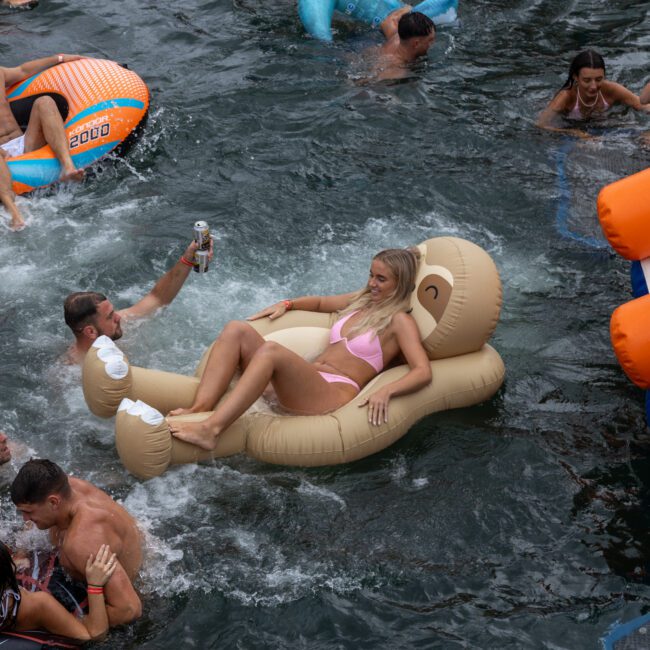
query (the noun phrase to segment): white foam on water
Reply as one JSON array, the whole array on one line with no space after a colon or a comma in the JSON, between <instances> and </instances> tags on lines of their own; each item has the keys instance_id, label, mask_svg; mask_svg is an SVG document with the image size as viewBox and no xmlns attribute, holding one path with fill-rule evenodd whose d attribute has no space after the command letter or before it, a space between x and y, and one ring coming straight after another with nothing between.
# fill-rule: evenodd
<instances>
[{"instance_id":1,"label":"white foam on water","mask_svg":"<svg viewBox=\"0 0 650 650\"><path fill-rule=\"evenodd\" d=\"M333 491L311 483L305 479L302 479L297 489L297 492L306 496L315 497L319 500L333 501L339 505L341 510L345 510L347 507L345 500Z\"/></svg>"}]
</instances>

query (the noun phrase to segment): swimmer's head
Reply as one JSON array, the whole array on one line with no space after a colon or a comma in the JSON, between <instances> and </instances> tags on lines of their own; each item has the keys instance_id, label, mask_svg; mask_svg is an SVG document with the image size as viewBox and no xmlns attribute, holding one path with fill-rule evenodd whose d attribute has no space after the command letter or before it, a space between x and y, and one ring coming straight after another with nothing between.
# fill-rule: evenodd
<instances>
[{"instance_id":1,"label":"swimmer's head","mask_svg":"<svg viewBox=\"0 0 650 650\"><path fill-rule=\"evenodd\" d=\"M10 488L11 499L16 504L22 503L37 504L43 502L50 494L56 494L66 498L70 497L71 491L67 475L56 463L46 459L31 459L22 466L12 484Z\"/></svg>"},{"instance_id":2,"label":"swimmer's head","mask_svg":"<svg viewBox=\"0 0 650 650\"><path fill-rule=\"evenodd\" d=\"M401 42L405 42L414 47L416 56L421 56L425 54L435 39L435 24L428 16L416 11L412 11L403 15L398 22L398 34Z\"/></svg>"},{"instance_id":3,"label":"swimmer's head","mask_svg":"<svg viewBox=\"0 0 650 650\"><path fill-rule=\"evenodd\" d=\"M77 292L69 295L64 301L64 315L65 321L77 338L84 337L94 339L104 334L115 341L123 335L120 323L120 317L114 309L112 305L105 295L97 292Z\"/></svg>"},{"instance_id":4,"label":"swimmer's head","mask_svg":"<svg viewBox=\"0 0 650 650\"><path fill-rule=\"evenodd\" d=\"M562 89L569 89L579 84L584 77L595 78L599 88L598 78L601 82L604 79L606 71L604 59L600 54L592 50L585 50L574 57L570 65L568 77Z\"/></svg>"},{"instance_id":5,"label":"swimmer's head","mask_svg":"<svg viewBox=\"0 0 650 650\"><path fill-rule=\"evenodd\" d=\"M0 542L0 597L8 588L18 593L18 586L15 574L16 568L12 558L11 551L4 543Z\"/></svg>"}]
</instances>

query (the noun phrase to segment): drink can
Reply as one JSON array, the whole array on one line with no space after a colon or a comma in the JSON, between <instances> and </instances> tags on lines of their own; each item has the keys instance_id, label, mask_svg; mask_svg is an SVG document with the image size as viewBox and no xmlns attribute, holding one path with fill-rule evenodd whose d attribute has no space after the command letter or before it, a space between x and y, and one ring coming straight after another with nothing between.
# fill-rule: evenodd
<instances>
[{"instance_id":1,"label":"drink can","mask_svg":"<svg viewBox=\"0 0 650 650\"><path fill-rule=\"evenodd\" d=\"M210 240L211 240L209 227L206 221L197 221L194 225L194 238L197 244L197 250L209 250L210 246Z\"/></svg>"},{"instance_id":2,"label":"drink can","mask_svg":"<svg viewBox=\"0 0 650 650\"><path fill-rule=\"evenodd\" d=\"M209 250L197 250L195 253L195 260L194 271L200 273L205 273L208 271L209 259Z\"/></svg>"}]
</instances>

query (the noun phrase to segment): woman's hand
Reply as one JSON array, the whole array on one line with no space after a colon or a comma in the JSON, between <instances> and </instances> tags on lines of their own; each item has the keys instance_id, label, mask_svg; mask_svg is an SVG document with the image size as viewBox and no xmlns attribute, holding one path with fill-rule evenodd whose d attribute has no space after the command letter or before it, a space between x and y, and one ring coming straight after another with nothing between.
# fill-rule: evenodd
<instances>
[{"instance_id":1,"label":"woman's hand","mask_svg":"<svg viewBox=\"0 0 650 650\"><path fill-rule=\"evenodd\" d=\"M388 387L383 387L363 400L357 406L362 407L368 404L368 422L373 425L377 426L388 421L388 405L391 395L391 393Z\"/></svg>"},{"instance_id":2,"label":"woman's hand","mask_svg":"<svg viewBox=\"0 0 650 650\"><path fill-rule=\"evenodd\" d=\"M290 301L281 301L268 307L253 315L246 318L246 320L250 321L262 318L267 316L271 321L281 316L288 311L286 302Z\"/></svg>"},{"instance_id":3,"label":"woman's hand","mask_svg":"<svg viewBox=\"0 0 650 650\"><path fill-rule=\"evenodd\" d=\"M89 585L100 586L104 586L108 581L117 567L118 562L115 553L111 554L110 547L104 543L100 548L95 558L92 554L88 557L85 570L86 580Z\"/></svg>"}]
</instances>

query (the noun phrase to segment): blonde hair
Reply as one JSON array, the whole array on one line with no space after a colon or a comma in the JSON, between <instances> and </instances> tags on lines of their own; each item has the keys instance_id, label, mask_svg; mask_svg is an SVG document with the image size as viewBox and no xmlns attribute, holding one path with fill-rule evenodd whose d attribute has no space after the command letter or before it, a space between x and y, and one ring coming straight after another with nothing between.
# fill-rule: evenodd
<instances>
[{"instance_id":1,"label":"blonde hair","mask_svg":"<svg viewBox=\"0 0 650 650\"><path fill-rule=\"evenodd\" d=\"M372 259L380 261L388 266L397 281L396 288L390 296L377 305L373 305L369 287L367 285L355 294L350 304L340 312L341 316L364 309L364 313L360 321L353 325L348 336L355 336L369 330L374 330L375 335L379 335L389 325L394 314L400 311L405 311L409 309L411 295L415 287L415 282L420 256L420 251L414 247L403 249L386 249L375 255Z\"/></svg>"}]
</instances>

